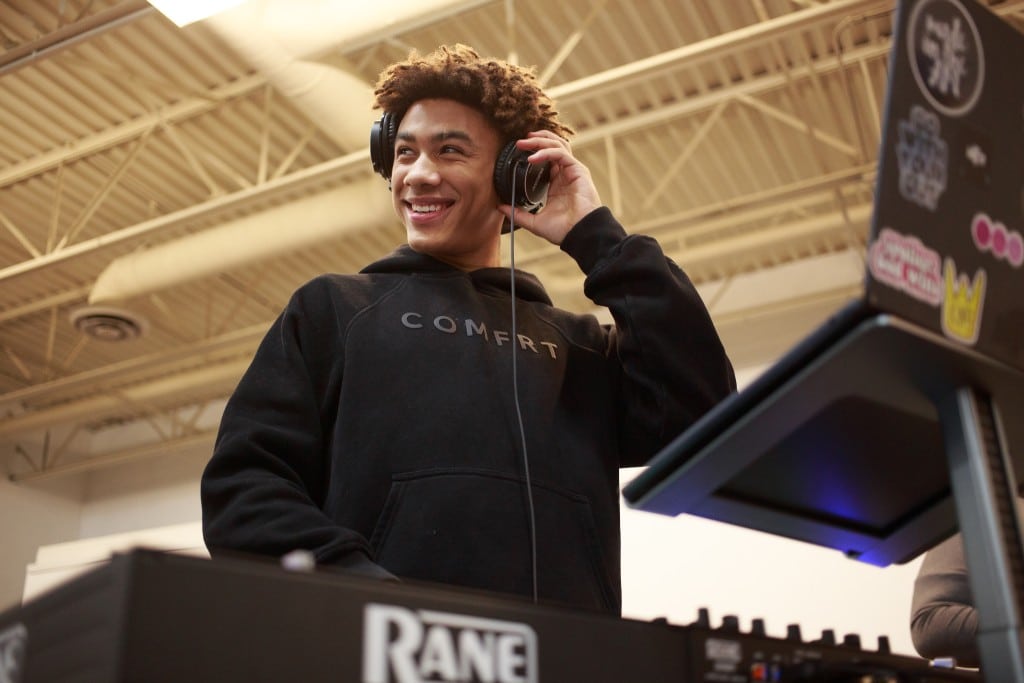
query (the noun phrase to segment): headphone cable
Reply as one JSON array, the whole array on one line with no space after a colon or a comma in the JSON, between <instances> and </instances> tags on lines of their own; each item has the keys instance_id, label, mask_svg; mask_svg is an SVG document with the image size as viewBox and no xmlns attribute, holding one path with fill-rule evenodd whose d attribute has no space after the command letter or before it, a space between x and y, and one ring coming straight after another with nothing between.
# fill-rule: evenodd
<instances>
[{"instance_id":1,"label":"headphone cable","mask_svg":"<svg viewBox=\"0 0 1024 683\"><path fill-rule=\"evenodd\" d=\"M513 392L521 443L525 485L527 498L529 525L533 601L538 604L538 585L536 523L525 431L519 397L517 356L519 343L517 328L515 278L515 215L516 211L515 198L515 185L516 173L513 167L511 184L512 196L510 222L510 290L512 304L511 309L511 322L513 343L512 354L512 368Z\"/></svg>"}]
</instances>

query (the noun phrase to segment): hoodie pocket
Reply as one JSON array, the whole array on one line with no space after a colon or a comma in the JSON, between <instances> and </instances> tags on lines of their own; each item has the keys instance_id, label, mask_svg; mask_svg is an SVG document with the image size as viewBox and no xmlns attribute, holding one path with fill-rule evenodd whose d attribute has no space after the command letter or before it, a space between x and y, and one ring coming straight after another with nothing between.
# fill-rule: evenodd
<instances>
[{"instance_id":1,"label":"hoodie pocket","mask_svg":"<svg viewBox=\"0 0 1024 683\"><path fill-rule=\"evenodd\" d=\"M389 495L370 541L380 564L401 577L524 595L533 595L529 503L522 479L493 471L462 469L414 471L393 477ZM543 600L617 612L618 598L604 561L605 555L588 500L577 493L535 481L532 486L536 531L538 591Z\"/></svg>"}]
</instances>

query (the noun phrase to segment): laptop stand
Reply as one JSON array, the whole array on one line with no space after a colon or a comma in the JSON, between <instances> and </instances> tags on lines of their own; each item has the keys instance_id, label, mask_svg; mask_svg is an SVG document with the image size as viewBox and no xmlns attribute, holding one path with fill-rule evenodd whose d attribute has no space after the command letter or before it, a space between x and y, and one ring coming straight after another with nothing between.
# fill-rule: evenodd
<instances>
[{"instance_id":1,"label":"laptop stand","mask_svg":"<svg viewBox=\"0 0 1024 683\"><path fill-rule=\"evenodd\" d=\"M1021 420L1016 410L1000 413L1001 400L1016 407L1024 393L1024 375L963 346L957 345L935 334L899 320L892 320L894 339L872 352L889 358L875 357L877 361L856 369L872 381L879 369L887 374L886 383L902 384L934 402L944 439L944 448L964 551L973 601L978 613L978 646L985 680L1024 683L1024 632L1021 620L1024 592L1024 545L1016 503L1017 491L1015 468L1003 419ZM1014 445L1020 457L1024 444L1018 440Z\"/></svg>"},{"instance_id":2,"label":"laptop stand","mask_svg":"<svg viewBox=\"0 0 1024 683\"><path fill-rule=\"evenodd\" d=\"M946 452L963 543L972 596L978 613L978 646L985 680L1024 682L1024 644L1021 620L1022 597L1024 593L1024 549L1015 501L1016 491L1014 472L996 404L992 396L968 386L952 387L938 407L947 443Z\"/></svg>"},{"instance_id":3,"label":"laptop stand","mask_svg":"<svg viewBox=\"0 0 1024 683\"><path fill-rule=\"evenodd\" d=\"M1015 506L1015 466L1024 456L1024 373L918 326L888 314L874 314L805 358L802 368L743 405L743 411L713 411L659 453L622 492L630 507L671 515L687 513L840 550L852 558L881 566L909 561L961 528L971 587L979 617L979 647L985 680L1024 683L1024 640L1020 616L1024 591L1024 546Z\"/></svg>"}]
</instances>

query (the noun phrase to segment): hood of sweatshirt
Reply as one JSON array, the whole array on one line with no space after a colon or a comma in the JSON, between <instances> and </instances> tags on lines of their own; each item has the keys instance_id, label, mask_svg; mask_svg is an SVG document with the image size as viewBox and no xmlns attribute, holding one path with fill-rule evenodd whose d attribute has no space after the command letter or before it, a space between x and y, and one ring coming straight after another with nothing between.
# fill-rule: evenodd
<instances>
[{"instance_id":1,"label":"hood of sweatshirt","mask_svg":"<svg viewBox=\"0 0 1024 683\"><path fill-rule=\"evenodd\" d=\"M425 274L454 274L461 273L472 280L477 287L492 288L505 292L511 292L510 268L501 267L490 267L464 272L453 266L426 254L415 251L408 245L401 245L392 253L362 269L360 273L373 274L401 273L408 274L418 273ZM552 305L551 300L539 280L532 274L517 270L515 274L515 294L518 299Z\"/></svg>"}]
</instances>

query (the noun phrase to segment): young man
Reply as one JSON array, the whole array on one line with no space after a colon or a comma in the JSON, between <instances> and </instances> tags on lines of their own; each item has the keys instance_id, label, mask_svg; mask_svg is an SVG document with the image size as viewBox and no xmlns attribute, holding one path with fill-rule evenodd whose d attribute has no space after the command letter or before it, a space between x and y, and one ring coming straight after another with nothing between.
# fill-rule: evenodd
<instances>
[{"instance_id":1,"label":"young man","mask_svg":"<svg viewBox=\"0 0 1024 683\"><path fill-rule=\"evenodd\" d=\"M642 464L734 388L733 372L705 308L688 279L650 237L629 236L602 204L588 171L572 154L565 127L531 72L456 46L394 65L383 72L375 90L387 144L373 151L391 184L394 208L407 229L408 244L355 275L324 275L299 288L267 335L226 408L215 450L202 481L204 534L212 555L241 551L278 556L297 548L312 551L319 563L365 574L486 589L615 613L621 611L618 467ZM585 293L611 310L616 326L554 308L540 283L527 273L510 271L498 266L502 224L507 220L562 247L586 272ZM493 173L508 149L522 151L534 169L549 163L550 185L545 208L534 214L501 202Z\"/></svg>"}]
</instances>

